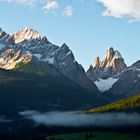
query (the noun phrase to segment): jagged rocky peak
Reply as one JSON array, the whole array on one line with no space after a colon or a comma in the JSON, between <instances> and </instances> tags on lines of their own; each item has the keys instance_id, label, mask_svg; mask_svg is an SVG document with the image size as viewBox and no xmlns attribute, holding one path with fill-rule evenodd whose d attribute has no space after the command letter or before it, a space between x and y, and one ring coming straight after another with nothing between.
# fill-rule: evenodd
<instances>
[{"instance_id":1,"label":"jagged rocky peak","mask_svg":"<svg viewBox=\"0 0 140 140\"><path fill-rule=\"evenodd\" d=\"M94 61L93 65L91 65L95 68L99 68L100 66L100 58L101 57L97 56Z\"/></svg>"},{"instance_id":2,"label":"jagged rocky peak","mask_svg":"<svg viewBox=\"0 0 140 140\"><path fill-rule=\"evenodd\" d=\"M115 48L110 47L112 48L109 48L105 54L105 55L102 61L101 62L99 67L97 68L104 68L102 69L107 68L108 68L114 71L114 72L119 69L119 73L120 72L126 68L126 63L125 65L124 60L121 55L119 51L115 50L113 49Z\"/></svg>"},{"instance_id":3,"label":"jagged rocky peak","mask_svg":"<svg viewBox=\"0 0 140 140\"><path fill-rule=\"evenodd\" d=\"M1 53L1 52L3 49L4 51L6 46L13 47L14 45L13 39L12 39L11 35L4 31L0 28L0 55Z\"/></svg>"},{"instance_id":4,"label":"jagged rocky peak","mask_svg":"<svg viewBox=\"0 0 140 140\"><path fill-rule=\"evenodd\" d=\"M120 60L118 61L122 62L121 65L125 67L123 58L122 57L119 51L113 49L115 48L112 47L110 48L106 51L105 56L104 56L102 61L101 62L99 56L95 58L94 63L93 65L92 65L94 69L105 68L113 67L111 68L113 68L117 66L115 65L119 63L116 61Z\"/></svg>"},{"instance_id":5,"label":"jagged rocky peak","mask_svg":"<svg viewBox=\"0 0 140 140\"><path fill-rule=\"evenodd\" d=\"M73 55L72 51L70 49L66 43L62 44L62 45L60 49L64 51L62 52L67 54L65 55L71 55L69 54Z\"/></svg>"},{"instance_id":6,"label":"jagged rocky peak","mask_svg":"<svg viewBox=\"0 0 140 140\"><path fill-rule=\"evenodd\" d=\"M96 57L93 64L92 65L94 69L103 68L107 67L111 67L112 66L114 61L117 59L123 59L119 51L113 49L115 48L112 47L110 48L106 51L105 56L104 56L102 61L101 62L99 56Z\"/></svg>"},{"instance_id":7,"label":"jagged rocky peak","mask_svg":"<svg viewBox=\"0 0 140 140\"><path fill-rule=\"evenodd\" d=\"M63 50L68 51L69 51L69 48L67 44L65 43L63 43L61 47Z\"/></svg>"},{"instance_id":8,"label":"jagged rocky peak","mask_svg":"<svg viewBox=\"0 0 140 140\"><path fill-rule=\"evenodd\" d=\"M0 32L2 32L2 28L0 28Z\"/></svg>"},{"instance_id":9,"label":"jagged rocky peak","mask_svg":"<svg viewBox=\"0 0 140 140\"><path fill-rule=\"evenodd\" d=\"M113 47L112 47L108 49L105 54L104 58L111 59L113 58L116 52Z\"/></svg>"},{"instance_id":10,"label":"jagged rocky peak","mask_svg":"<svg viewBox=\"0 0 140 140\"><path fill-rule=\"evenodd\" d=\"M25 28L18 32L13 35L13 36L15 43L19 43L25 40L29 40L36 39L40 40L44 38L44 37L35 30L29 27L25 27Z\"/></svg>"},{"instance_id":11,"label":"jagged rocky peak","mask_svg":"<svg viewBox=\"0 0 140 140\"><path fill-rule=\"evenodd\" d=\"M119 52L119 51L113 49L115 48L112 47L110 48L109 48L105 54L105 55L101 63L101 67L103 68L108 67L106 68L111 67L112 67L114 63L115 60L118 59L123 59L120 53Z\"/></svg>"},{"instance_id":12,"label":"jagged rocky peak","mask_svg":"<svg viewBox=\"0 0 140 140\"><path fill-rule=\"evenodd\" d=\"M8 34L2 30L4 29L0 28L0 38L4 36L2 35L4 35Z\"/></svg>"},{"instance_id":13,"label":"jagged rocky peak","mask_svg":"<svg viewBox=\"0 0 140 140\"><path fill-rule=\"evenodd\" d=\"M109 60L113 58L115 52L113 47L112 47L108 49L104 57L104 59L108 59Z\"/></svg>"},{"instance_id":14,"label":"jagged rocky peak","mask_svg":"<svg viewBox=\"0 0 140 140\"><path fill-rule=\"evenodd\" d=\"M90 66L89 70L87 72L88 77L94 81L96 81L98 79L107 79L111 77L113 77L118 74L120 73L127 68L126 64L125 64L124 60L119 51L113 49L115 48L112 47L110 48L106 51L105 56L104 56L102 61L100 61L99 57L96 58L94 64L95 65Z\"/></svg>"}]
</instances>

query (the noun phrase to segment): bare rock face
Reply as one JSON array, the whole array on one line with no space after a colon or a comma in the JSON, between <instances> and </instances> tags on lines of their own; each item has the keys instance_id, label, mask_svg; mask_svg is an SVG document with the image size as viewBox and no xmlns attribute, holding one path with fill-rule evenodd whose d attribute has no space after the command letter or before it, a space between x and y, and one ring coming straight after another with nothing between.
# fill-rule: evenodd
<instances>
[{"instance_id":1,"label":"bare rock face","mask_svg":"<svg viewBox=\"0 0 140 140\"><path fill-rule=\"evenodd\" d=\"M21 52L20 50L8 49L2 54L2 57L0 59L0 68L9 70L14 69L17 65L23 63L21 64L25 64L31 61L32 57L30 54L25 53L21 53Z\"/></svg>"},{"instance_id":2,"label":"bare rock face","mask_svg":"<svg viewBox=\"0 0 140 140\"><path fill-rule=\"evenodd\" d=\"M13 41L12 36L11 36L0 28L0 53L1 53L8 48L10 48L14 46L14 42Z\"/></svg>"},{"instance_id":3,"label":"bare rock face","mask_svg":"<svg viewBox=\"0 0 140 140\"><path fill-rule=\"evenodd\" d=\"M76 61L74 56L72 52L66 44L65 43L56 51L54 61L55 59L54 65L67 77L73 81L77 83L82 86L91 91L97 89L97 88L94 83L90 80L89 80L83 67L81 66L83 65L78 64L78 62Z\"/></svg>"},{"instance_id":4,"label":"bare rock face","mask_svg":"<svg viewBox=\"0 0 140 140\"><path fill-rule=\"evenodd\" d=\"M108 49L102 61L101 62L99 57L98 56L95 60L95 63L91 65L87 72L88 77L93 81L95 81L99 79L107 79L111 77L113 77L118 74L120 73L127 68L126 64L125 64L124 60L119 52L119 51L112 49L114 48L109 48L111 49Z\"/></svg>"},{"instance_id":5,"label":"bare rock face","mask_svg":"<svg viewBox=\"0 0 140 140\"><path fill-rule=\"evenodd\" d=\"M101 64L100 59L99 57L96 57L94 63L94 68L98 69L100 66L100 62Z\"/></svg>"},{"instance_id":6,"label":"bare rock face","mask_svg":"<svg viewBox=\"0 0 140 140\"><path fill-rule=\"evenodd\" d=\"M119 78L117 82L113 85L111 89L104 94L109 100L110 98L112 102L113 101L128 97L132 96L139 93L140 91L140 61L138 61L126 69L121 73L118 76ZM108 95L110 95L110 96L106 96Z\"/></svg>"}]
</instances>

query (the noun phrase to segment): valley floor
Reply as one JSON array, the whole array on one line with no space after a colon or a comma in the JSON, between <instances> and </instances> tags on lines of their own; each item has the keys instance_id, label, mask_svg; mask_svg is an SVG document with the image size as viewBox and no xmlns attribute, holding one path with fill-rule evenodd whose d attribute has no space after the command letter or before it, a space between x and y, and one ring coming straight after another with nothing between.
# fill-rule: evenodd
<instances>
[{"instance_id":1,"label":"valley floor","mask_svg":"<svg viewBox=\"0 0 140 140\"><path fill-rule=\"evenodd\" d=\"M137 135L124 133L106 132L84 132L82 133L76 133L66 134L56 135L48 137L47 136L47 140L140 140L140 135Z\"/></svg>"}]
</instances>

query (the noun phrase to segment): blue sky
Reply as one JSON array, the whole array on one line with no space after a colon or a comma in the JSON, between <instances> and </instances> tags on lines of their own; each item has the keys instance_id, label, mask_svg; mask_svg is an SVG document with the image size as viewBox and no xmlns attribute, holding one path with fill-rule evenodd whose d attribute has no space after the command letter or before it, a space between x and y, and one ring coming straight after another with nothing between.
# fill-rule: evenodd
<instances>
[{"instance_id":1,"label":"blue sky","mask_svg":"<svg viewBox=\"0 0 140 140\"><path fill-rule=\"evenodd\" d=\"M42 35L46 35L50 42L60 46L65 43L70 47L74 54L78 62L83 65L86 70L92 62L95 57L98 56L102 58L105 52L109 47L113 47L120 51L125 60L125 62L129 65L136 61L140 59L139 55L140 49L140 1L136 0L0 0L0 27L11 34L25 27L31 27L39 31Z\"/></svg>"}]
</instances>

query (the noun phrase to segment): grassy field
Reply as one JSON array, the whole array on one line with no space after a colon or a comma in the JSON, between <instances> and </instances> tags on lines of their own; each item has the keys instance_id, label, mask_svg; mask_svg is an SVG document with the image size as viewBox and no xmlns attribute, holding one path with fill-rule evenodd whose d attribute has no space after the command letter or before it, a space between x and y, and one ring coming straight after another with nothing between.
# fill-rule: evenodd
<instances>
[{"instance_id":1,"label":"grassy field","mask_svg":"<svg viewBox=\"0 0 140 140\"><path fill-rule=\"evenodd\" d=\"M131 134L124 134L112 132L85 132L81 133L77 133L65 134L58 135L47 137L47 140L140 140L140 136L138 136Z\"/></svg>"}]
</instances>

